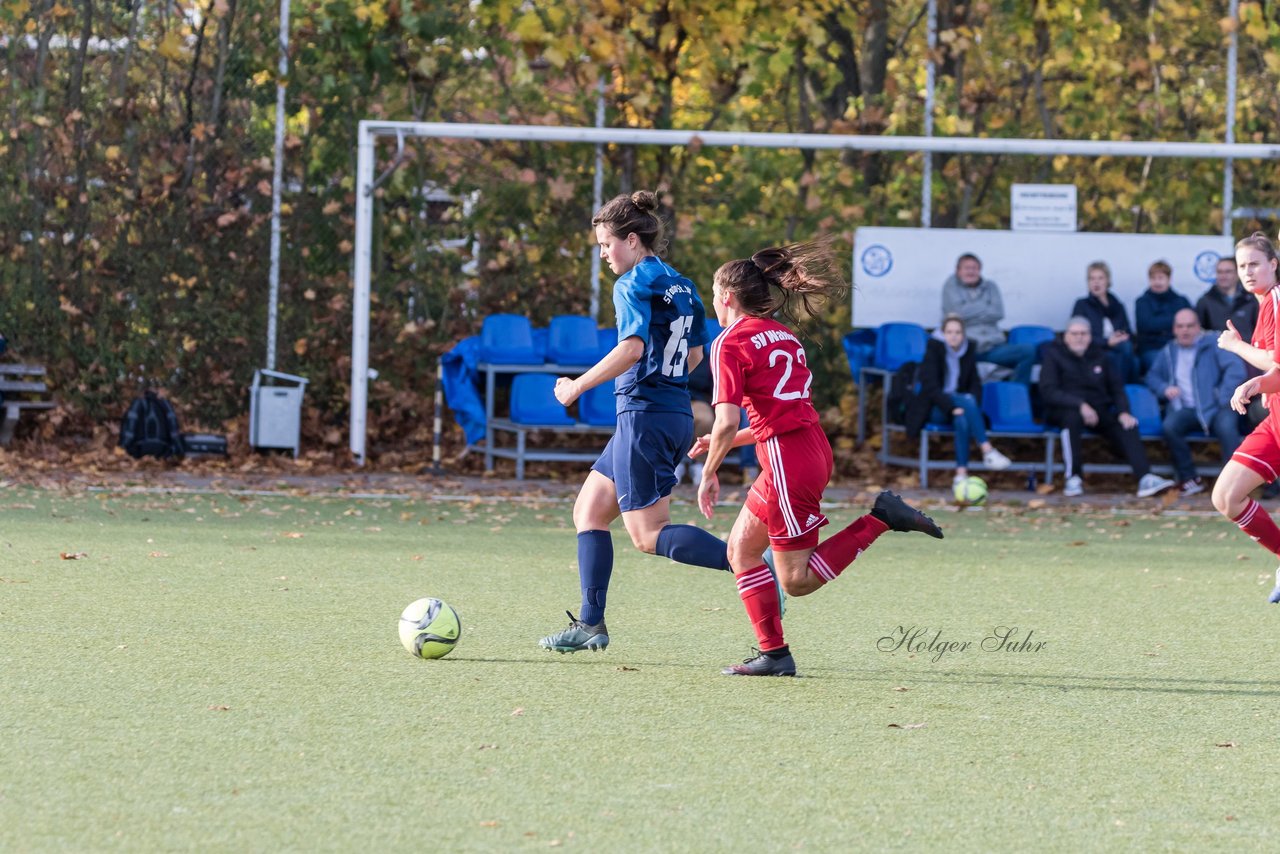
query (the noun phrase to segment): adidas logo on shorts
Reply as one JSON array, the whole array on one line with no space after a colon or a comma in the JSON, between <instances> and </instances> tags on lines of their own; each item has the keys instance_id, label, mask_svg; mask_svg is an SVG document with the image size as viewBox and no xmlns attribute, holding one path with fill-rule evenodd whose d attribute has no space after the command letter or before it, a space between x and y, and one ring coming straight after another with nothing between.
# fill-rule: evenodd
<instances>
[{"instance_id":1,"label":"adidas logo on shorts","mask_svg":"<svg viewBox=\"0 0 1280 854\"><path fill-rule=\"evenodd\" d=\"M818 522L820 518L815 515L811 514L807 518L806 526L811 526Z\"/></svg>"}]
</instances>

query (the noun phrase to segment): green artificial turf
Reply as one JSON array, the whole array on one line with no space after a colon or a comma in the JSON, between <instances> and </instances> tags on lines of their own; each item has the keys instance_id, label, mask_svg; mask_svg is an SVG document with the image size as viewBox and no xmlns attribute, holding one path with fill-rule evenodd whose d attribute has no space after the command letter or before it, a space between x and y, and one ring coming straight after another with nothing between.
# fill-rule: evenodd
<instances>
[{"instance_id":1,"label":"green artificial turf","mask_svg":"<svg viewBox=\"0 0 1280 854\"><path fill-rule=\"evenodd\" d=\"M0 850L500 850L668 851L1021 850L1273 850L1278 843L1275 799L1278 607L1265 604L1275 562L1226 521L1210 516L1146 517L1054 509L936 513L948 539L888 533L833 585L790 603L785 625L802 679L744 679L719 676L720 667L749 656L752 636L729 575L638 554L618 527L608 652L558 656L535 645L578 608L570 506L294 497L74 495L7 489L0 508ZM453 603L465 624L459 648L442 661L416 661L398 644L397 615L410 601L429 594ZM982 648L1000 626L1015 628L1019 650ZM924 649L889 648L913 629ZM723 534L734 514L726 507L712 529ZM681 504L675 521L693 521L694 508ZM833 520L851 519L858 509L832 510Z\"/></svg>"}]
</instances>

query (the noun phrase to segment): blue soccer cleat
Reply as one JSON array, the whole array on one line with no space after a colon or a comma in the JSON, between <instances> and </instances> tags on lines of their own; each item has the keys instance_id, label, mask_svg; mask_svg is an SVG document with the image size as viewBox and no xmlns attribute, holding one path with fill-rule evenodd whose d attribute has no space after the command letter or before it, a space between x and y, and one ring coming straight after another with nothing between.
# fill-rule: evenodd
<instances>
[{"instance_id":1,"label":"blue soccer cleat","mask_svg":"<svg viewBox=\"0 0 1280 854\"><path fill-rule=\"evenodd\" d=\"M584 650L604 650L609 645L609 636L604 622L594 625L587 625L573 616L571 612L566 611L571 624L565 629L555 634L543 638L538 642L544 649L565 653L569 653Z\"/></svg>"},{"instance_id":2,"label":"blue soccer cleat","mask_svg":"<svg viewBox=\"0 0 1280 854\"><path fill-rule=\"evenodd\" d=\"M1276 572L1276 585L1269 597L1268 601L1273 604L1280 604L1280 568L1278 568Z\"/></svg>"}]
</instances>

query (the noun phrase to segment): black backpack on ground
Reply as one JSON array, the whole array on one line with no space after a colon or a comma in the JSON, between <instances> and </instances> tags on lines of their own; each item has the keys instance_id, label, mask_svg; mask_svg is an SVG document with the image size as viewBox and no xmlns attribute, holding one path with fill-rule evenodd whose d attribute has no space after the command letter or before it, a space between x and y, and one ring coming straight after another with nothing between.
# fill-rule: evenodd
<instances>
[{"instance_id":1,"label":"black backpack on ground","mask_svg":"<svg viewBox=\"0 0 1280 854\"><path fill-rule=\"evenodd\" d=\"M121 424L119 445L133 457L153 456L158 458L181 457L184 451L181 441L179 426L175 411L169 403L152 391L148 390L131 404Z\"/></svg>"}]
</instances>

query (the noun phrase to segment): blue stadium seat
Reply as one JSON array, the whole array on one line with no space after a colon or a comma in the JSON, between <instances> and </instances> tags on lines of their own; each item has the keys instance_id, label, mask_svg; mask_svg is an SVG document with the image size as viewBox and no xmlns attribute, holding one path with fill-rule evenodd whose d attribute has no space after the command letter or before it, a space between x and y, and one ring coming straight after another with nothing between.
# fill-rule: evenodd
<instances>
[{"instance_id":1,"label":"blue stadium seat","mask_svg":"<svg viewBox=\"0 0 1280 854\"><path fill-rule=\"evenodd\" d=\"M597 330L598 349L596 361L609 353L618 343L616 327L605 327Z\"/></svg>"},{"instance_id":2,"label":"blue stadium seat","mask_svg":"<svg viewBox=\"0 0 1280 854\"><path fill-rule=\"evenodd\" d=\"M1041 325L1027 324L1012 327L1009 331L1007 340L1009 344L1030 344L1037 347L1042 344L1054 340L1056 335L1055 331L1050 327Z\"/></svg>"},{"instance_id":3,"label":"blue stadium seat","mask_svg":"<svg viewBox=\"0 0 1280 854\"><path fill-rule=\"evenodd\" d=\"M512 380L510 405L511 421L520 424L555 426L573 426L576 422L554 396L555 376L548 373L518 374Z\"/></svg>"},{"instance_id":4,"label":"blue stadium seat","mask_svg":"<svg viewBox=\"0 0 1280 854\"><path fill-rule=\"evenodd\" d=\"M531 323L527 317L510 314L495 314L486 317L482 325L479 361L483 363L500 364L541 364L544 360L535 347Z\"/></svg>"},{"instance_id":5,"label":"blue stadium seat","mask_svg":"<svg viewBox=\"0 0 1280 854\"><path fill-rule=\"evenodd\" d=\"M895 371L903 364L909 361L920 361L924 356L928 335L924 327L912 322L891 322L880 325L877 334L874 362L875 366L890 371Z\"/></svg>"},{"instance_id":6,"label":"blue stadium seat","mask_svg":"<svg viewBox=\"0 0 1280 854\"><path fill-rule=\"evenodd\" d=\"M876 329L856 329L842 337L842 343L849 363L851 374L855 381L859 378L861 368L872 364L875 354L877 335Z\"/></svg>"},{"instance_id":7,"label":"blue stadium seat","mask_svg":"<svg viewBox=\"0 0 1280 854\"><path fill-rule=\"evenodd\" d=\"M982 410L990 424L990 429L994 432L1043 432L1043 426L1035 422L1032 410L1030 390L1026 384L1014 382L990 382L983 385Z\"/></svg>"},{"instance_id":8,"label":"blue stadium seat","mask_svg":"<svg viewBox=\"0 0 1280 854\"><path fill-rule=\"evenodd\" d=\"M590 389L580 396L578 403L580 422L593 426L616 426L617 420L616 410L617 402L614 392L615 388L614 383L608 382Z\"/></svg>"},{"instance_id":9,"label":"blue stadium seat","mask_svg":"<svg viewBox=\"0 0 1280 854\"><path fill-rule=\"evenodd\" d=\"M547 361L561 365L584 366L594 365L598 361L599 345L599 338L595 321L587 316L561 315L551 319L548 332Z\"/></svg>"},{"instance_id":10,"label":"blue stadium seat","mask_svg":"<svg viewBox=\"0 0 1280 854\"><path fill-rule=\"evenodd\" d=\"M1138 430L1141 435L1149 437L1162 435L1162 419L1158 400L1155 395L1147 386L1139 384L1126 384L1125 389L1130 405L1130 411L1138 420Z\"/></svg>"}]
</instances>

